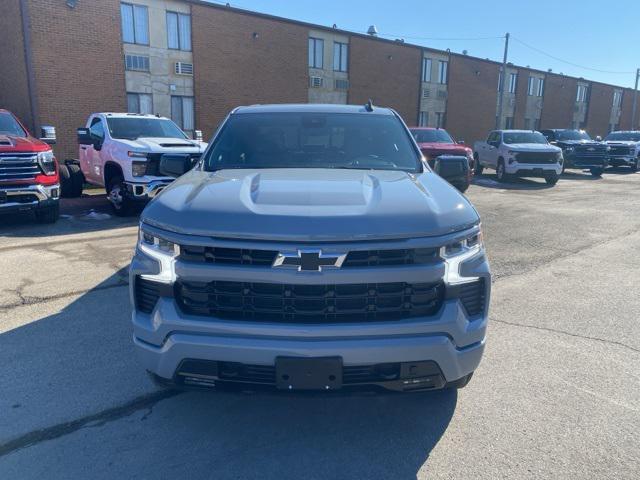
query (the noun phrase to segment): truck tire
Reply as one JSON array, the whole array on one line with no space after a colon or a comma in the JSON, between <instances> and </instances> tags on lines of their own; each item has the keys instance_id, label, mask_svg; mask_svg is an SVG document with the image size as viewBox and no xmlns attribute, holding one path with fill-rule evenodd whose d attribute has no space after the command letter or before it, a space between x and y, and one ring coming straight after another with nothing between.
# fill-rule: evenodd
<instances>
[{"instance_id":1,"label":"truck tire","mask_svg":"<svg viewBox=\"0 0 640 480\"><path fill-rule=\"evenodd\" d=\"M126 194L126 188L123 177L119 174L112 176L107 187L107 198L111 204L114 213L118 216L129 216L133 210L133 206L131 200Z\"/></svg>"},{"instance_id":2,"label":"truck tire","mask_svg":"<svg viewBox=\"0 0 640 480\"><path fill-rule=\"evenodd\" d=\"M559 176L556 172L550 172L545 174L545 180L548 185L554 185L558 182Z\"/></svg>"},{"instance_id":3,"label":"truck tire","mask_svg":"<svg viewBox=\"0 0 640 480\"><path fill-rule=\"evenodd\" d=\"M61 197L66 198L72 198L73 186L73 182L71 176L71 172L66 164L60 164L59 167L60 185L61 189L60 193Z\"/></svg>"},{"instance_id":4,"label":"truck tire","mask_svg":"<svg viewBox=\"0 0 640 480\"><path fill-rule=\"evenodd\" d=\"M483 172L484 167L481 164L478 157L478 154L475 154L474 157L475 164L474 167L474 174L477 176L481 176Z\"/></svg>"},{"instance_id":5,"label":"truck tire","mask_svg":"<svg viewBox=\"0 0 640 480\"><path fill-rule=\"evenodd\" d=\"M46 224L50 224L54 223L59 219L60 213L59 209L59 205L57 202L55 205L38 209L35 211L36 219L39 223Z\"/></svg>"},{"instance_id":6,"label":"truck tire","mask_svg":"<svg viewBox=\"0 0 640 480\"><path fill-rule=\"evenodd\" d=\"M84 177L78 164L73 163L69 163L65 165L68 169L70 176L71 186L70 195L66 198L77 198L81 196L83 191Z\"/></svg>"},{"instance_id":7,"label":"truck tire","mask_svg":"<svg viewBox=\"0 0 640 480\"><path fill-rule=\"evenodd\" d=\"M595 167L593 168L591 168L590 171L591 175L595 177L601 177L603 173L604 169L603 168Z\"/></svg>"},{"instance_id":8,"label":"truck tire","mask_svg":"<svg viewBox=\"0 0 640 480\"><path fill-rule=\"evenodd\" d=\"M636 172L640 170L640 157L638 157L635 162L630 168L632 172Z\"/></svg>"},{"instance_id":9,"label":"truck tire","mask_svg":"<svg viewBox=\"0 0 640 480\"><path fill-rule=\"evenodd\" d=\"M500 159L497 166L496 171L497 180L502 183L507 182L509 178L509 176L506 172L504 161L503 159Z\"/></svg>"}]
</instances>

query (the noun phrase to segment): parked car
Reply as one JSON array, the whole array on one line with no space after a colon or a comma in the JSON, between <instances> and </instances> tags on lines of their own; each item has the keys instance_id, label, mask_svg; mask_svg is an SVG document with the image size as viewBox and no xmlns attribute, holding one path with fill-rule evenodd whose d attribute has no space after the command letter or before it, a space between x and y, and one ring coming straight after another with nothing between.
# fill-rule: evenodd
<instances>
[{"instance_id":1,"label":"parked car","mask_svg":"<svg viewBox=\"0 0 640 480\"><path fill-rule=\"evenodd\" d=\"M610 147L602 142L592 140L588 133L583 130L569 129L545 129L540 132L546 137L550 144L560 147L563 152L563 169L588 169L592 175L597 177L601 176L608 164Z\"/></svg>"},{"instance_id":2,"label":"parked car","mask_svg":"<svg viewBox=\"0 0 640 480\"><path fill-rule=\"evenodd\" d=\"M547 140L540 132L528 130L494 130L488 136L486 141L479 141L474 144L474 156L476 163L476 175L481 175L485 167L495 169L498 181L503 182L507 181L510 176L525 177L542 177L550 185L556 184L562 171L563 165L563 157L561 148L549 144Z\"/></svg>"},{"instance_id":3,"label":"parked car","mask_svg":"<svg viewBox=\"0 0 640 480\"><path fill-rule=\"evenodd\" d=\"M171 120L160 116L124 113L94 113L87 120L86 127L78 129L79 161L66 161L63 170L63 179L69 178L69 196L81 196L83 182L104 187L116 215L128 215L136 205L149 201L174 180L171 175L159 170L160 159L169 155L177 162L185 162L190 166L197 162L207 145L199 140L192 140Z\"/></svg>"},{"instance_id":4,"label":"parked car","mask_svg":"<svg viewBox=\"0 0 640 480\"><path fill-rule=\"evenodd\" d=\"M615 131L609 133L604 140L606 144L610 147L609 156L609 164L612 166L626 166L630 167L631 171L636 172L640 169L640 131Z\"/></svg>"},{"instance_id":5,"label":"parked car","mask_svg":"<svg viewBox=\"0 0 640 480\"><path fill-rule=\"evenodd\" d=\"M474 168L474 162L472 149L464 145L464 142L456 142L447 131L441 128L425 127L412 127L410 130L429 165L439 174L462 192L466 191L470 184Z\"/></svg>"},{"instance_id":6,"label":"parked car","mask_svg":"<svg viewBox=\"0 0 640 480\"><path fill-rule=\"evenodd\" d=\"M20 121L9 111L0 109L0 213L8 213L35 212L36 219L42 223L53 223L59 219L59 196L60 188L57 162L51 147L56 142L55 129L49 126L42 128L41 139L33 137Z\"/></svg>"},{"instance_id":7,"label":"parked car","mask_svg":"<svg viewBox=\"0 0 640 480\"><path fill-rule=\"evenodd\" d=\"M130 268L134 342L143 364L161 384L212 387L231 384L254 384L288 390L331 390L365 385L405 391L465 386L480 361L485 343L491 280L477 212L467 199L421 162L421 155L399 115L386 107L306 104L241 107L231 112L198 164L149 203L141 215L139 240Z\"/></svg>"}]
</instances>

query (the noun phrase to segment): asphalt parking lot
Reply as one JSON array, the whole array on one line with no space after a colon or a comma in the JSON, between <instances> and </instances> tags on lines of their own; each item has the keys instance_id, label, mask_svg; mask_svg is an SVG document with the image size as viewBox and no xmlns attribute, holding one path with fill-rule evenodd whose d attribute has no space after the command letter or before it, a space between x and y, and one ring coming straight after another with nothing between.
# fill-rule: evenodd
<instances>
[{"instance_id":1,"label":"asphalt parking lot","mask_svg":"<svg viewBox=\"0 0 640 480\"><path fill-rule=\"evenodd\" d=\"M96 195L64 202L62 219L55 226L43 226L16 219L1 220L0 235L0 479L60 478L383 478L637 478L640 467L640 226L640 175L619 171L599 179L577 172L563 176L555 188L535 180L499 185L490 174L476 180L467 194L482 215L486 243L494 274L491 320L484 360L470 384L463 390L410 395L287 395L256 393L178 393L157 390L136 361L132 344L126 270L136 239L137 219L111 218L104 195Z\"/></svg>"}]
</instances>

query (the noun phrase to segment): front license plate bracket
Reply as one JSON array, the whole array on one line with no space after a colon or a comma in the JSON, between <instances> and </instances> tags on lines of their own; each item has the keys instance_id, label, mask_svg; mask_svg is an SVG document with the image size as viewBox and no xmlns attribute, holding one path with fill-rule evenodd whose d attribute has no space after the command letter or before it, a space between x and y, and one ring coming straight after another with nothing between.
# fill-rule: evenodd
<instances>
[{"instance_id":1,"label":"front license plate bracket","mask_svg":"<svg viewBox=\"0 0 640 480\"><path fill-rule=\"evenodd\" d=\"M337 357L304 358L294 357L277 357L275 362L276 378L276 388L286 390L335 390L342 387L342 358Z\"/></svg>"}]
</instances>

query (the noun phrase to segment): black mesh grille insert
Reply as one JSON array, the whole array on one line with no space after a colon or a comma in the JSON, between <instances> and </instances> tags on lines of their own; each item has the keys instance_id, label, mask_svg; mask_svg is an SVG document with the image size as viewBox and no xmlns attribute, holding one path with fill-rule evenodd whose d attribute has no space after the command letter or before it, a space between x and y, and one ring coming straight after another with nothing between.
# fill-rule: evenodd
<instances>
[{"instance_id":1,"label":"black mesh grille insert","mask_svg":"<svg viewBox=\"0 0 640 480\"><path fill-rule=\"evenodd\" d=\"M196 246L182 245L180 259L184 261L224 264L264 266L271 266L278 255L278 250L263 250ZM428 264L438 261L438 248L420 248L416 249L372 250L350 251L341 268L424 264Z\"/></svg>"},{"instance_id":2,"label":"black mesh grille insert","mask_svg":"<svg viewBox=\"0 0 640 480\"><path fill-rule=\"evenodd\" d=\"M264 322L299 323L303 324L390 321L434 315L442 305L444 294L443 283L429 284L386 283L333 285L294 285L263 283L233 282L216 281L212 282L187 282L181 281L176 284L175 293L178 304L182 310L189 314L236 320L246 320Z\"/></svg>"},{"instance_id":3,"label":"black mesh grille insert","mask_svg":"<svg viewBox=\"0 0 640 480\"><path fill-rule=\"evenodd\" d=\"M460 290L460 299L466 311L469 316L475 316L481 314L485 308L486 297L485 280L481 279L478 281L461 285Z\"/></svg>"},{"instance_id":4,"label":"black mesh grille insert","mask_svg":"<svg viewBox=\"0 0 640 480\"><path fill-rule=\"evenodd\" d=\"M139 310L145 313L151 313L159 298L162 285L158 283L137 277L135 280L135 293L136 305Z\"/></svg>"},{"instance_id":5,"label":"black mesh grille insert","mask_svg":"<svg viewBox=\"0 0 640 480\"><path fill-rule=\"evenodd\" d=\"M519 163L530 164L550 164L557 163L557 154L554 152L520 152L516 154L516 159Z\"/></svg>"}]
</instances>

